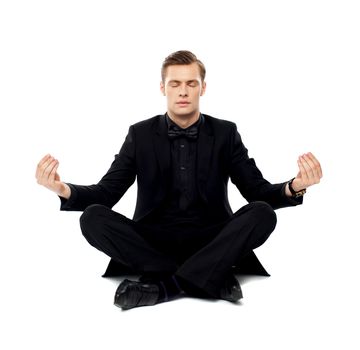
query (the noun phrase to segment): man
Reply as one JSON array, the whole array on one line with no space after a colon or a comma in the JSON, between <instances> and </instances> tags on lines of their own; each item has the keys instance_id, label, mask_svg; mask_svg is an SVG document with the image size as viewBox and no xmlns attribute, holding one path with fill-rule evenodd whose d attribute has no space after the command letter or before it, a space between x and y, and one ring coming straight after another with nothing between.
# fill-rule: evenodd
<instances>
[{"instance_id":1,"label":"man","mask_svg":"<svg viewBox=\"0 0 360 350\"><path fill-rule=\"evenodd\" d=\"M50 155L46 155L38 164L36 174L37 182L58 194L61 200L61 210L83 210L80 220L82 232L89 243L112 258L104 276L112 276L131 271L142 275L138 281L124 280L117 289L115 296L115 305L127 309L169 301L185 293L192 296L222 299L235 302L242 298L241 288L233 272L268 275L252 251L264 243L276 226L275 209L301 204L307 188L319 182L322 176L321 165L312 153L303 154L298 160L299 172L293 180L273 185L263 178L253 159L249 157L234 123L200 113L199 101L206 89L204 64L190 51L178 51L168 56L163 63L160 90L167 99L167 112L131 125L125 141L110 168L97 185L85 186L61 182L57 171L59 162ZM137 178L138 188L137 201L133 220L111 210ZM227 185L229 177L249 203L233 213L228 202Z\"/></svg>"}]
</instances>

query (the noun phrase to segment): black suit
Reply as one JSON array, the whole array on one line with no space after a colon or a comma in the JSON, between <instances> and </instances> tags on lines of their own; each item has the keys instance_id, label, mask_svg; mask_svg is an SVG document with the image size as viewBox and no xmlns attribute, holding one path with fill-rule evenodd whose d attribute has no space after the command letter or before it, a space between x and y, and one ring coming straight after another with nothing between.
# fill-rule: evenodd
<instances>
[{"instance_id":1,"label":"black suit","mask_svg":"<svg viewBox=\"0 0 360 350\"><path fill-rule=\"evenodd\" d=\"M99 204L111 208L116 204L137 178L138 191L137 200L133 221L139 222L154 210L160 206L166 195L170 185L171 172L170 143L167 133L165 115L159 115L130 126L128 134L125 141L107 173L103 177L97 185L85 186L69 184L73 192L69 200L62 199L61 210L84 210L92 204ZM200 127L197 145L197 185L200 196L207 208L209 215L214 222L224 222L230 219L233 213L229 204L227 193L227 186L229 177L248 202L265 202L274 209L301 204L302 199L293 200L285 195L285 183L271 184L263 178L253 159L248 157L247 150L242 142L234 122L219 119L203 114L204 122ZM244 258L248 261L242 265L243 271L266 274L251 250ZM108 269L107 274L115 274L113 268L119 265L113 260Z\"/></svg>"}]
</instances>

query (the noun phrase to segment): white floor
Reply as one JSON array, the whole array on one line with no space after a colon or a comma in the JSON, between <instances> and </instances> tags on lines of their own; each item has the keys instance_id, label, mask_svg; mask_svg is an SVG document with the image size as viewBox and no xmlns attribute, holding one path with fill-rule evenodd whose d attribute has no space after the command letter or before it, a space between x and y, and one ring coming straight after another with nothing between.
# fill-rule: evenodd
<instances>
[{"instance_id":1,"label":"white floor","mask_svg":"<svg viewBox=\"0 0 360 350\"><path fill-rule=\"evenodd\" d=\"M338 241L339 232L331 231L328 225L322 230L323 214L315 222L311 202L301 208L278 210L278 227L268 241L256 251L272 277L239 277L245 298L236 305L225 301L213 301L184 298L151 307L145 307L124 311L113 305L113 296L121 279L105 279L100 277L106 266L108 260L106 256L89 246L81 235L78 225L79 213L60 213L54 207L58 205L57 198L49 201L50 206L44 204L29 210L21 222L14 222L15 228L7 238L7 246L2 245L1 317L3 326L1 342L7 345L2 349L95 349L126 348L173 349L196 348L215 349L233 346L246 349L314 349L319 348L358 349L360 344L357 334L359 315L358 257L354 255L357 248L349 246L343 241ZM296 227L291 222L300 216L306 216L312 227L302 224ZM343 235L349 237L350 233L343 231Z\"/></svg>"}]
</instances>

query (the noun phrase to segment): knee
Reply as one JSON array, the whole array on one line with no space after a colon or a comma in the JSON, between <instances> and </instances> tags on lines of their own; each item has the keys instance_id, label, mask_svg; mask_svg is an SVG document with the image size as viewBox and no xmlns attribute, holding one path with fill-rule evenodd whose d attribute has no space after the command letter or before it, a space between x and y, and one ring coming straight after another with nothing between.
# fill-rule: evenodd
<instances>
[{"instance_id":1,"label":"knee","mask_svg":"<svg viewBox=\"0 0 360 350\"><path fill-rule=\"evenodd\" d=\"M99 223L101 215L105 212L109 210L106 206L98 204L94 204L89 206L85 209L80 217L80 226L82 231L84 235L96 227Z\"/></svg>"},{"instance_id":2,"label":"knee","mask_svg":"<svg viewBox=\"0 0 360 350\"><path fill-rule=\"evenodd\" d=\"M256 217L259 223L263 224L271 233L273 231L275 227L277 222L277 218L276 214L274 210L267 202L261 201L256 201L249 204L252 206L252 211L253 213Z\"/></svg>"},{"instance_id":3,"label":"knee","mask_svg":"<svg viewBox=\"0 0 360 350\"><path fill-rule=\"evenodd\" d=\"M277 219L275 211L271 206L271 205L265 202L256 202L259 204L257 204L259 212L259 216L264 223L266 223L270 231L274 231L277 221Z\"/></svg>"},{"instance_id":4,"label":"knee","mask_svg":"<svg viewBox=\"0 0 360 350\"><path fill-rule=\"evenodd\" d=\"M260 201L250 203L252 206L252 211L253 217L256 223L257 229L257 235L252 248L253 250L263 244L269 237L274 230L276 226L277 220L276 214L274 210L268 203Z\"/></svg>"}]
</instances>

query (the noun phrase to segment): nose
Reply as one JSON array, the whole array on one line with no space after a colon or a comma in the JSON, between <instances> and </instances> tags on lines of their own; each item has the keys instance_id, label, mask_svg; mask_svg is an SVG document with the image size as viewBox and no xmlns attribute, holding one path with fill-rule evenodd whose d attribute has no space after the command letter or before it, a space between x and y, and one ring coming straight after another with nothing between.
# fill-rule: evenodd
<instances>
[{"instance_id":1,"label":"nose","mask_svg":"<svg viewBox=\"0 0 360 350\"><path fill-rule=\"evenodd\" d=\"M180 84L179 96L182 97L187 97L188 95L187 87L186 84L182 84L181 86Z\"/></svg>"}]
</instances>

